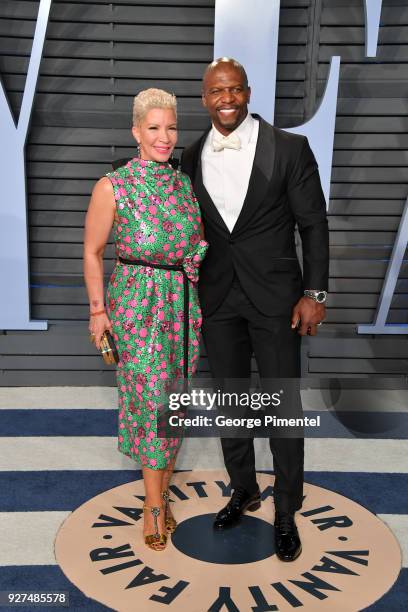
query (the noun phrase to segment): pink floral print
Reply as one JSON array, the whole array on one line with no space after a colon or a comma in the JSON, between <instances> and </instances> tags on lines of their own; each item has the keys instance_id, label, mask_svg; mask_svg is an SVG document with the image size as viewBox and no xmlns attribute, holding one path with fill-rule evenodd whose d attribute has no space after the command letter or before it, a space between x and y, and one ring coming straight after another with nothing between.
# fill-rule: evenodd
<instances>
[{"instance_id":1,"label":"pink floral print","mask_svg":"<svg viewBox=\"0 0 408 612\"><path fill-rule=\"evenodd\" d=\"M133 158L130 162L107 175L113 185L117 214L114 226L115 253L117 257L146 261L146 265L127 265L117 261L107 288L106 303L120 360L117 367L117 379L119 399L119 422L118 447L121 452L140 462L142 466L154 469L164 469L175 457L181 443L181 437L167 439L158 436L158 415L163 405L165 394L173 383L183 376L184 359L183 344L184 299L183 272L149 267L148 263L181 265L189 279L189 344L188 367L189 377L195 373L199 357L201 314L197 291L199 266L208 247L207 243L200 239L200 211L188 177L167 164Z\"/></svg>"}]
</instances>

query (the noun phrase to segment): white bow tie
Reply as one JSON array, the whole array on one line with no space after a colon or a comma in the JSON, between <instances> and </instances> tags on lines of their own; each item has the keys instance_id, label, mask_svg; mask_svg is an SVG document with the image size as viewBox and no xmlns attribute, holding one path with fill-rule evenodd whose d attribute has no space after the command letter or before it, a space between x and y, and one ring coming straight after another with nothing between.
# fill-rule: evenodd
<instances>
[{"instance_id":1,"label":"white bow tie","mask_svg":"<svg viewBox=\"0 0 408 612\"><path fill-rule=\"evenodd\" d=\"M226 137L213 133L212 144L213 151L217 152L221 151L225 148L233 149L238 150L241 148L241 142L239 137L236 133L232 133Z\"/></svg>"}]
</instances>

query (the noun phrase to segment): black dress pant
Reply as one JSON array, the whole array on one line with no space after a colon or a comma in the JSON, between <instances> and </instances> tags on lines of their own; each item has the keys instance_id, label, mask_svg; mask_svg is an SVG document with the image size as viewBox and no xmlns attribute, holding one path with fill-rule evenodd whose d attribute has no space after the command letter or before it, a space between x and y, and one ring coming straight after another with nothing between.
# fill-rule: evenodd
<instances>
[{"instance_id":1,"label":"black dress pant","mask_svg":"<svg viewBox=\"0 0 408 612\"><path fill-rule=\"evenodd\" d=\"M261 379L300 377L300 337L296 330L291 329L291 315L284 317L265 316L254 307L235 276L234 281L227 296L219 308L211 316L204 317L202 330L212 377L225 387L225 379L235 379L234 390L239 381L244 387L250 379L252 354L254 354ZM303 473L304 441L303 437L276 437L269 440L273 456L275 477L274 496L275 506L279 511L293 512L301 508L303 493ZM256 480L254 445L252 438L222 438L221 441L225 464L231 481L232 488L243 487L251 494L255 493L258 487ZM296 396L300 407L300 396Z\"/></svg>"}]
</instances>

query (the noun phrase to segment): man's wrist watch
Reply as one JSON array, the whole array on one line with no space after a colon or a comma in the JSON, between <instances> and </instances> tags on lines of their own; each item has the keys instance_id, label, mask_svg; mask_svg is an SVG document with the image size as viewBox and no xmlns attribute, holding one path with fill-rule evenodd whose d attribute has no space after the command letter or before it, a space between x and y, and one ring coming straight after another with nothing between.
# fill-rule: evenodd
<instances>
[{"instance_id":1,"label":"man's wrist watch","mask_svg":"<svg viewBox=\"0 0 408 612\"><path fill-rule=\"evenodd\" d=\"M327 292L322 290L304 290L304 296L308 297L312 299L316 302L320 304L322 304L326 302L327 296Z\"/></svg>"}]
</instances>

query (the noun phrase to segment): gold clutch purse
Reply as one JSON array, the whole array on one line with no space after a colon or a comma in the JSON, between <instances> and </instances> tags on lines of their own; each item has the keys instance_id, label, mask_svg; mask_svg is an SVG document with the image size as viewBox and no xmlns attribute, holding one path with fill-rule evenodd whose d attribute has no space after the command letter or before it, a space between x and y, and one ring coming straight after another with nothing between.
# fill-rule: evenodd
<instances>
[{"instance_id":1,"label":"gold clutch purse","mask_svg":"<svg viewBox=\"0 0 408 612\"><path fill-rule=\"evenodd\" d=\"M100 346L100 351L103 359L106 364L110 365L117 364L119 360L119 356L113 339L109 331L105 331L101 337ZM91 333L90 337L90 341L95 345L95 338Z\"/></svg>"}]
</instances>

